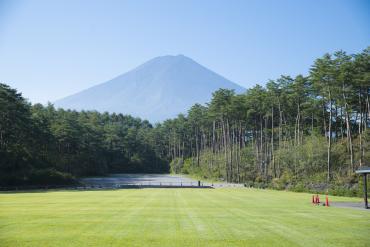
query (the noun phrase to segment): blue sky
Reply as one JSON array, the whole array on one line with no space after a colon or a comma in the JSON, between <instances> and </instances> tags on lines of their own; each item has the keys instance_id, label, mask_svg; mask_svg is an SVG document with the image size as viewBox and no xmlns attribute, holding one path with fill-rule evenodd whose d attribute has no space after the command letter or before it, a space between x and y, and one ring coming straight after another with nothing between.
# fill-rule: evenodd
<instances>
[{"instance_id":1,"label":"blue sky","mask_svg":"<svg viewBox=\"0 0 370 247\"><path fill-rule=\"evenodd\" d=\"M183 54L229 79L247 88L257 84L263 84L269 79L274 79L283 74L296 75L301 73L306 74L312 61L325 53L342 49L350 53L356 53L370 45L370 1L350 0L307 1L287 0L247 0L243 1L231 0L220 1L216 0L166 0L100 1L74 0L54 1L38 0L31 1L11 0L0 0L0 81L18 89L32 102L44 103L55 100L110 79L131 69L156 56Z\"/></svg>"}]
</instances>

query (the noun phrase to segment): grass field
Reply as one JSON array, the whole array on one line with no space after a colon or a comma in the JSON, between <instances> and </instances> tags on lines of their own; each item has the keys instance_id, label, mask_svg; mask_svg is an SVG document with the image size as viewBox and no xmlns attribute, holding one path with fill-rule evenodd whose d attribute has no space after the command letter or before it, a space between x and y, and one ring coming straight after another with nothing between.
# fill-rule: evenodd
<instances>
[{"instance_id":1,"label":"grass field","mask_svg":"<svg viewBox=\"0 0 370 247\"><path fill-rule=\"evenodd\" d=\"M69 191L18 193L0 193L0 246L100 246L212 246L370 246L370 212L356 209L315 206L310 205L311 195L300 193L246 189L129 189L113 191ZM350 201L358 201L362 199L334 198L331 200Z\"/></svg>"}]
</instances>

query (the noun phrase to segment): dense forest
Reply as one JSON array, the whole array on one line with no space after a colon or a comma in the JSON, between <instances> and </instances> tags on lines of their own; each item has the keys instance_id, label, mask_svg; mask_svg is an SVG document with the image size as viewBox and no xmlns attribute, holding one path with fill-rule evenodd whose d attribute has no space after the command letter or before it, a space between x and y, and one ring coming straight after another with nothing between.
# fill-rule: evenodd
<instances>
[{"instance_id":1,"label":"dense forest","mask_svg":"<svg viewBox=\"0 0 370 247\"><path fill-rule=\"evenodd\" d=\"M348 55L342 51L324 55L313 63L308 76L299 75L294 78L285 76L267 82L265 87L257 85L240 95L235 95L233 91L221 89L214 93L212 99L206 106L195 105L189 110L187 118L183 116L164 122L163 127L166 131L172 171L197 175L204 178L218 179L238 183L246 183L256 186L269 186L279 189L291 188L297 190L329 189L329 184L355 194L358 179L353 172L359 167L370 164L370 104L369 100L370 88L370 47L358 54Z\"/></svg>"},{"instance_id":2,"label":"dense forest","mask_svg":"<svg viewBox=\"0 0 370 247\"><path fill-rule=\"evenodd\" d=\"M285 76L266 82L264 87L258 85L241 94L235 94L233 90L220 89L214 93L210 102L205 105L196 104L185 114L153 126L147 121L119 114L114 114L56 109L51 105L30 104L15 90L4 84L0 84L0 161L1 183L6 185L61 183L74 182L73 177L122 172L165 172L184 173L208 179L285 189L305 190L310 189L327 189L329 185L335 185L356 194L358 179L353 173L357 168L369 164L370 160L370 47L360 53L349 55L342 51L324 55L313 63L307 76L298 75L294 78Z\"/></svg>"},{"instance_id":3,"label":"dense forest","mask_svg":"<svg viewBox=\"0 0 370 247\"><path fill-rule=\"evenodd\" d=\"M159 138L158 134L149 122L120 114L113 114L93 112L79 112L60 109L56 110L51 104L44 106L40 104L31 105L15 90L4 84L0 84L0 185L16 185L67 184L76 182L73 177L95 175L103 175L108 173L129 172L168 172L168 161L160 157L166 157L160 153L160 145L155 141Z\"/></svg>"}]
</instances>

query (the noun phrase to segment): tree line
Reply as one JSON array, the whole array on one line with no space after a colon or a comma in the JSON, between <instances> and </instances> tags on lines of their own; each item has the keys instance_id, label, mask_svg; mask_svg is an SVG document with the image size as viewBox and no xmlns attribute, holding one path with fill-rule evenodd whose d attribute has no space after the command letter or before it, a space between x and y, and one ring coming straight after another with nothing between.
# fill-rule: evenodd
<instances>
[{"instance_id":1,"label":"tree line","mask_svg":"<svg viewBox=\"0 0 370 247\"><path fill-rule=\"evenodd\" d=\"M103 175L109 173L132 172L163 172L168 171L168 161L160 152L156 143L158 135L152 125L147 121L120 114L99 113L95 111L84 111L80 112L60 109L56 109L50 104L46 106L39 104L32 105L25 100L20 93L4 84L0 84L0 185L15 185L66 184L76 182L75 177L97 175Z\"/></svg>"},{"instance_id":2,"label":"tree line","mask_svg":"<svg viewBox=\"0 0 370 247\"><path fill-rule=\"evenodd\" d=\"M118 172L164 172L185 173L200 177L238 183L263 183L278 188L285 188L289 185L309 182L313 184L330 183L357 184L354 170L370 163L370 99L370 47L357 54L348 54L342 51L324 55L313 63L307 76L300 75L293 77L284 75L275 80L270 80L263 86L257 85L242 94L235 94L234 90L220 89L213 93L211 100L206 105L194 104L186 115L181 114L154 126L147 121L120 114L99 113L94 111L79 112L54 108L51 104L44 106L40 104L31 105L15 90L4 84L0 84L0 168L2 184L30 184L73 181L73 176L101 175Z\"/></svg>"},{"instance_id":3,"label":"tree line","mask_svg":"<svg viewBox=\"0 0 370 247\"><path fill-rule=\"evenodd\" d=\"M205 178L218 179L237 183L256 182L269 184L279 188L284 187L293 182L324 183L358 183L354 171L361 166L369 165L370 159L370 105L369 101L370 87L370 61L369 57L370 47L360 53L351 55L341 51L325 55L314 62L307 76L299 75L295 77L285 76L267 82L265 87L258 85L237 96L232 90L221 89L213 93L211 101L205 105L196 104L189 111L186 117L181 115L174 119L165 121L162 127L166 129L167 144L172 162L171 166L172 172L188 173Z\"/></svg>"}]
</instances>

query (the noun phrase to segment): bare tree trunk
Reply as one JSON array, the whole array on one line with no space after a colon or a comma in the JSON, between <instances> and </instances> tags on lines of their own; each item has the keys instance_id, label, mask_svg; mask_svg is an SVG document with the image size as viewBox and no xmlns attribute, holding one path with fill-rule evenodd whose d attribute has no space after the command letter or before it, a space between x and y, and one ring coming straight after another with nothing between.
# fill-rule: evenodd
<instances>
[{"instance_id":1,"label":"bare tree trunk","mask_svg":"<svg viewBox=\"0 0 370 247\"><path fill-rule=\"evenodd\" d=\"M366 118L365 131L368 125L368 121L370 118L370 104L369 95L370 87L368 88L367 89L367 96L366 100L367 110L367 116Z\"/></svg>"},{"instance_id":2,"label":"bare tree trunk","mask_svg":"<svg viewBox=\"0 0 370 247\"><path fill-rule=\"evenodd\" d=\"M213 121L212 134L212 148L211 163L211 169L213 168L214 164L215 147L215 121Z\"/></svg>"},{"instance_id":3,"label":"bare tree trunk","mask_svg":"<svg viewBox=\"0 0 370 247\"><path fill-rule=\"evenodd\" d=\"M335 141L337 140L338 136L338 123L337 125L338 121L337 122L338 118L338 111L337 104L335 101L335 131L334 129L335 137Z\"/></svg>"},{"instance_id":4,"label":"bare tree trunk","mask_svg":"<svg viewBox=\"0 0 370 247\"><path fill-rule=\"evenodd\" d=\"M344 102L344 107L346 124L347 134L347 142L349 147L350 155L351 168L351 172L354 172L354 157L352 141L351 127L350 123L350 119L348 111L348 105L345 93L345 85L343 82L342 90L342 94Z\"/></svg>"},{"instance_id":5,"label":"bare tree trunk","mask_svg":"<svg viewBox=\"0 0 370 247\"><path fill-rule=\"evenodd\" d=\"M294 132L294 146L297 146L297 126L298 118L298 114L297 114L295 119Z\"/></svg>"},{"instance_id":6,"label":"bare tree trunk","mask_svg":"<svg viewBox=\"0 0 370 247\"><path fill-rule=\"evenodd\" d=\"M182 160L184 160L184 156L185 144L183 140L182 145Z\"/></svg>"},{"instance_id":7,"label":"bare tree trunk","mask_svg":"<svg viewBox=\"0 0 370 247\"><path fill-rule=\"evenodd\" d=\"M276 178L276 169L275 164L274 147L274 109L272 106L271 115L272 113L271 122L271 155L272 160L273 174L274 178Z\"/></svg>"},{"instance_id":8,"label":"bare tree trunk","mask_svg":"<svg viewBox=\"0 0 370 247\"><path fill-rule=\"evenodd\" d=\"M328 183L330 181L331 173L331 154L332 142L331 144L332 139L332 135L331 131L332 125L332 106L331 91L329 87L329 100L330 104L329 121L328 140L328 144L327 161L327 179Z\"/></svg>"},{"instance_id":9,"label":"bare tree trunk","mask_svg":"<svg viewBox=\"0 0 370 247\"><path fill-rule=\"evenodd\" d=\"M229 145L228 150L229 158L230 168L230 172L231 182L234 182L234 162L233 157L234 159L233 153L234 155L234 149L233 145L234 141L234 129L232 127L231 123L228 123L229 134L228 138L229 142L228 140Z\"/></svg>"},{"instance_id":10,"label":"bare tree trunk","mask_svg":"<svg viewBox=\"0 0 370 247\"><path fill-rule=\"evenodd\" d=\"M361 168L363 165L363 153L362 136L362 128L363 122L362 105L362 99L361 94L362 96L362 89L360 85L359 92L359 112L360 118L358 130L359 132L359 151L360 155L359 164Z\"/></svg>"},{"instance_id":11,"label":"bare tree trunk","mask_svg":"<svg viewBox=\"0 0 370 247\"><path fill-rule=\"evenodd\" d=\"M342 142L344 138L343 123L343 108L341 105L340 110L340 120L341 118L340 126L341 138Z\"/></svg>"},{"instance_id":12,"label":"bare tree trunk","mask_svg":"<svg viewBox=\"0 0 370 247\"><path fill-rule=\"evenodd\" d=\"M368 122L368 121L370 117L370 109L369 94L369 90L370 88L367 88L366 93L366 104L365 119L365 131L367 130Z\"/></svg>"},{"instance_id":13,"label":"bare tree trunk","mask_svg":"<svg viewBox=\"0 0 370 247\"><path fill-rule=\"evenodd\" d=\"M325 114L326 110L325 103L323 105L323 122L324 134L326 138L327 136L327 129L326 118Z\"/></svg>"},{"instance_id":14,"label":"bare tree trunk","mask_svg":"<svg viewBox=\"0 0 370 247\"><path fill-rule=\"evenodd\" d=\"M223 139L224 153L225 163L226 177L226 181L229 182L229 175L228 160L227 149L226 132L225 127L225 123L222 119L222 123Z\"/></svg>"},{"instance_id":15,"label":"bare tree trunk","mask_svg":"<svg viewBox=\"0 0 370 247\"><path fill-rule=\"evenodd\" d=\"M314 133L314 114L312 111L311 124L311 137Z\"/></svg>"},{"instance_id":16,"label":"bare tree trunk","mask_svg":"<svg viewBox=\"0 0 370 247\"><path fill-rule=\"evenodd\" d=\"M231 135L230 134L230 126L228 118L226 122L227 130L227 145L228 155L229 173L229 181L233 182L233 172L232 155L232 142L230 140Z\"/></svg>"},{"instance_id":17,"label":"bare tree trunk","mask_svg":"<svg viewBox=\"0 0 370 247\"><path fill-rule=\"evenodd\" d=\"M238 176L237 174L238 183L240 183L240 169L241 157L241 153L242 137L242 129L241 122L239 122L239 129L238 138L237 147L238 152L237 159L238 159L237 166L237 172Z\"/></svg>"},{"instance_id":18,"label":"bare tree trunk","mask_svg":"<svg viewBox=\"0 0 370 247\"><path fill-rule=\"evenodd\" d=\"M260 132L260 170L262 176L263 174L264 169L263 152L263 125L262 118L261 116L260 123L260 129L261 127Z\"/></svg>"},{"instance_id":19,"label":"bare tree trunk","mask_svg":"<svg viewBox=\"0 0 370 247\"><path fill-rule=\"evenodd\" d=\"M198 140L199 136L198 138L199 132L198 134L198 129L196 126L195 133L196 151L196 155L197 167L201 166L200 165L200 161L199 146L199 142Z\"/></svg>"},{"instance_id":20,"label":"bare tree trunk","mask_svg":"<svg viewBox=\"0 0 370 247\"><path fill-rule=\"evenodd\" d=\"M301 115L300 108L300 99L298 102L298 107L297 105L298 110L297 115L297 134L298 134L297 143L298 145L302 144L300 142L300 131L301 133L300 122Z\"/></svg>"},{"instance_id":21,"label":"bare tree trunk","mask_svg":"<svg viewBox=\"0 0 370 247\"><path fill-rule=\"evenodd\" d=\"M268 139L267 135L268 123L268 118L266 115L265 120L265 129L264 134L265 138L263 139L265 140L264 145L264 165L265 163L264 171L264 175L266 179L268 175L268 169L269 169L268 165L269 160L268 149L269 144L268 146Z\"/></svg>"},{"instance_id":22,"label":"bare tree trunk","mask_svg":"<svg viewBox=\"0 0 370 247\"><path fill-rule=\"evenodd\" d=\"M278 139L279 143L278 145L280 146L277 148L281 149L282 147L281 143L282 137L282 114L280 100L279 101L279 141ZM278 157L278 165L277 163L278 169L278 177L280 177L280 160Z\"/></svg>"},{"instance_id":23,"label":"bare tree trunk","mask_svg":"<svg viewBox=\"0 0 370 247\"><path fill-rule=\"evenodd\" d=\"M350 157L351 167L352 172L354 172L354 159L353 148L352 139L351 128L349 119L349 115L346 107L345 109L346 113L346 119L347 137L347 141L349 144Z\"/></svg>"}]
</instances>

